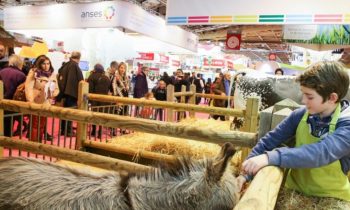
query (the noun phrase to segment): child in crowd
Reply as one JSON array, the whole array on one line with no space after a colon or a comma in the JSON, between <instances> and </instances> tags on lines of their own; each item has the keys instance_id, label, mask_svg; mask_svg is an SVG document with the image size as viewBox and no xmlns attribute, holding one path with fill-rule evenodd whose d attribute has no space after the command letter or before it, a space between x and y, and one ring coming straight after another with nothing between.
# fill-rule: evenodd
<instances>
[{"instance_id":1,"label":"child in crowd","mask_svg":"<svg viewBox=\"0 0 350 210\"><path fill-rule=\"evenodd\" d=\"M151 107L145 106L141 108L140 113L140 117L147 119L152 119L153 117L153 108ZM148 94L147 92L143 98L140 99L153 100L157 100L154 97L153 93L152 92L148 92Z\"/></svg>"},{"instance_id":2,"label":"child in crowd","mask_svg":"<svg viewBox=\"0 0 350 210\"><path fill-rule=\"evenodd\" d=\"M306 106L296 110L275 128L264 136L253 149L247 159L243 163L242 167L244 172L249 175L255 175L263 166L272 165L291 169L287 176L286 187L303 193L311 196L328 197L332 197L347 201L350 201L350 186L347 174L350 168L350 107L348 101L342 100L347 93L349 86L349 78L348 74L340 63L334 62L319 62L308 68L297 80L300 84L303 95L302 101ZM295 148L279 147L284 142L294 136L296 139Z\"/></svg>"}]
</instances>

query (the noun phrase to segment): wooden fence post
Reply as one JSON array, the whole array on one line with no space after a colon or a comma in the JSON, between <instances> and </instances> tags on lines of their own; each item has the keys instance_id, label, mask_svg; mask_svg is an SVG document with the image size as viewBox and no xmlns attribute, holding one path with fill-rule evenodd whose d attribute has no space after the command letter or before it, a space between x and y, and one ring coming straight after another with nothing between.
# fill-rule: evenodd
<instances>
[{"instance_id":1,"label":"wooden fence post","mask_svg":"<svg viewBox=\"0 0 350 210\"><path fill-rule=\"evenodd\" d=\"M244 125L242 129L242 131L254 133L256 133L258 128L258 119L259 103L260 97L254 96L253 97L249 97L247 100L246 107L246 111L244 119ZM240 160L244 161L249 154L251 150L250 148L242 148L242 159Z\"/></svg>"},{"instance_id":2,"label":"wooden fence post","mask_svg":"<svg viewBox=\"0 0 350 210\"><path fill-rule=\"evenodd\" d=\"M179 119L178 119L179 121L183 119L184 117L185 119L185 115L186 111L182 111L178 112ZM183 103L183 105L186 101L186 96L181 96L180 99L180 103ZM185 93L186 91L186 87L187 86L183 85L181 87L181 93Z\"/></svg>"},{"instance_id":3,"label":"wooden fence post","mask_svg":"<svg viewBox=\"0 0 350 210\"><path fill-rule=\"evenodd\" d=\"M87 82L83 81L82 80L79 84L78 93L78 98L77 103L78 109L87 111L88 109L88 104L87 95L89 92L89 85ZM83 143L86 139L87 135L87 123L78 122L77 125L76 147L77 150L81 150L82 148Z\"/></svg>"},{"instance_id":4,"label":"wooden fence post","mask_svg":"<svg viewBox=\"0 0 350 210\"><path fill-rule=\"evenodd\" d=\"M190 91L194 94L190 96L189 100L189 104L191 104L195 105L196 101L196 86L193 84L191 84L190 89ZM191 111L190 110L189 115L192 119L193 118L195 117L195 112Z\"/></svg>"},{"instance_id":5,"label":"wooden fence post","mask_svg":"<svg viewBox=\"0 0 350 210\"><path fill-rule=\"evenodd\" d=\"M174 86L170 84L167 87L167 101L170 102L174 102ZM174 120L174 110L170 108L167 108L167 122L173 122Z\"/></svg>"},{"instance_id":6,"label":"wooden fence post","mask_svg":"<svg viewBox=\"0 0 350 210\"><path fill-rule=\"evenodd\" d=\"M0 109L0 136L3 136L4 134L4 110L2 109ZM0 100L2 100L4 95L4 90L3 83L4 82L0 81ZM0 147L0 157L3 157L4 150L3 147Z\"/></svg>"}]
</instances>

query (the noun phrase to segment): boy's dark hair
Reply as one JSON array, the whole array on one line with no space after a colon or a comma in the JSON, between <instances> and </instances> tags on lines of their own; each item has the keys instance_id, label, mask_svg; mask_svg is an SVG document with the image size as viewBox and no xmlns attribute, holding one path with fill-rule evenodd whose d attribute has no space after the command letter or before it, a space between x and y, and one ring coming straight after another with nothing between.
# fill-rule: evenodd
<instances>
[{"instance_id":1,"label":"boy's dark hair","mask_svg":"<svg viewBox=\"0 0 350 210\"><path fill-rule=\"evenodd\" d=\"M313 89L323 98L323 102L329 99L330 93L335 93L339 96L337 102L338 102L345 97L348 91L349 87L349 76L344 67L341 63L333 61L326 61L322 62L318 62L311 66L302 74L297 78L297 82L302 86Z\"/></svg>"},{"instance_id":2,"label":"boy's dark hair","mask_svg":"<svg viewBox=\"0 0 350 210\"><path fill-rule=\"evenodd\" d=\"M281 72L281 75L284 75L284 71L280 68L278 68L275 70L275 74L277 74L277 72Z\"/></svg>"}]
</instances>

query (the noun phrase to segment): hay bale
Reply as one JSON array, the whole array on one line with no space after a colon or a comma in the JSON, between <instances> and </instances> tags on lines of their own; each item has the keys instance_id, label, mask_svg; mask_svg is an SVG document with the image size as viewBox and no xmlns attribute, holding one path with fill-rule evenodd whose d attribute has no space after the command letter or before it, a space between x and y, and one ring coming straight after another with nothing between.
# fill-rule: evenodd
<instances>
[{"instance_id":1,"label":"hay bale","mask_svg":"<svg viewBox=\"0 0 350 210\"><path fill-rule=\"evenodd\" d=\"M109 142L115 144L126 146L139 150L140 152L145 151L155 152L163 154L179 156L188 156L194 159L201 159L205 157L213 157L217 155L221 150L221 146L217 144L197 141L159 135L139 132L137 132L130 134L115 138L110 140ZM212 119L204 120L198 120L193 118L191 119L186 119L182 120L179 124L198 127L214 129L220 131L225 131L230 130L230 121L217 121ZM235 156L232 158L231 165L235 166L239 166L241 154L238 151ZM138 158L136 154L134 160Z\"/></svg>"},{"instance_id":2,"label":"hay bale","mask_svg":"<svg viewBox=\"0 0 350 210\"><path fill-rule=\"evenodd\" d=\"M350 202L345 201L333 198L323 198L319 197L307 196L298 192L286 188L282 188L279 194L276 204L275 210L301 210L299 209L309 210L313 209L318 210L346 210L350 209Z\"/></svg>"}]
</instances>

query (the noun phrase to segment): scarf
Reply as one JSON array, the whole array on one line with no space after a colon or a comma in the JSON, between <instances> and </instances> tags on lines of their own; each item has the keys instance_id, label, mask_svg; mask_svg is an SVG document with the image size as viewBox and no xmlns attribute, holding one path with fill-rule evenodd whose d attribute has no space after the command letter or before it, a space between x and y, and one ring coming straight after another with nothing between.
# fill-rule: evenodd
<instances>
[{"instance_id":1,"label":"scarf","mask_svg":"<svg viewBox=\"0 0 350 210\"><path fill-rule=\"evenodd\" d=\"M50 78L50 77L52 73L51 71L46 71L38 69L36 69L35 72L35 76L36 78L45 77Z\"/></svg>"}]
</instances>

